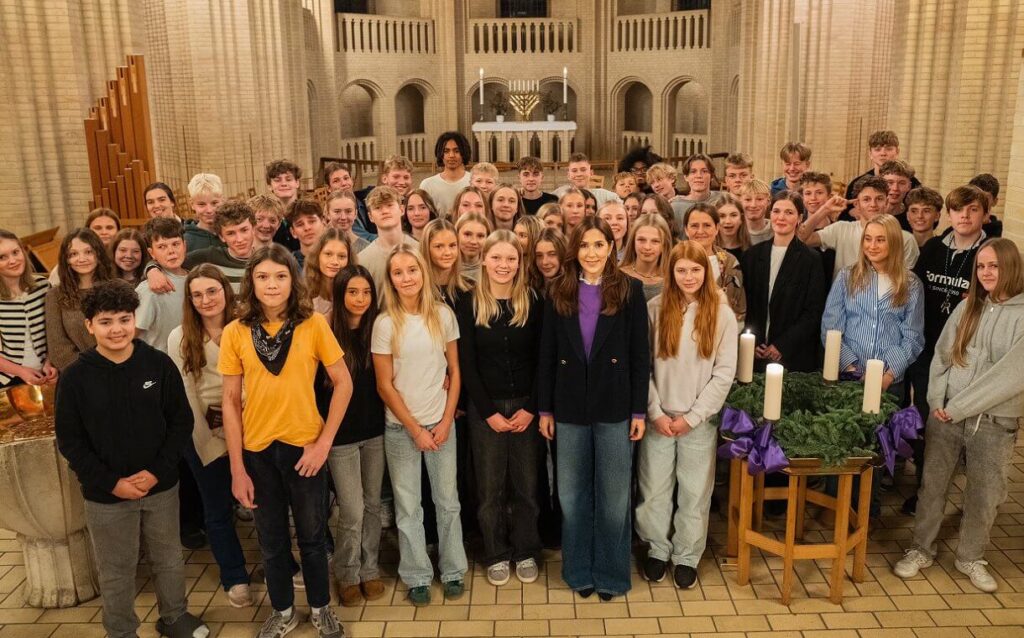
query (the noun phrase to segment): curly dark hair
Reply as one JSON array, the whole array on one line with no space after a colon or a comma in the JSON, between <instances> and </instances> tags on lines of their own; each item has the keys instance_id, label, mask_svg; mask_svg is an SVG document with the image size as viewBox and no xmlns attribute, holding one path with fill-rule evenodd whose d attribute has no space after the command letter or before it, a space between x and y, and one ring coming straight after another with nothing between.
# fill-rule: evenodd
<instances>
[{"instance_id":1,"label":"curly dark hair","mask_svg":"<svg viewBox=\"0 0 1024 638\"><path fill-rule=\"evenodd\" d=\"M447 131L440 134L435 145L434 153L437 167L444 167L444 147L449 140L454 140L462 157L463 165L468 165L472 160L472 152L470 144L466 137L458 131Z\"/></svg>"},{"instance_id":2,"label":"curly dark hair","mask_svg":"<svg viewBox=\"0 0 1024 638\"><path fill-rule=\"evenodd\" d=\"M663 161L661 157L654 153L651 146L645 146L641 147L635 147L628 151L619 161L617 165L617 172L631 172L634 164L638 162L643 162L647 168L657 163Z\"/></svg>"},{"instance_id":3,"label":"curly dark hair","mask_svg":"<svg viewBox=\"0 0 1024 638\"><path fill-rule=\"evenodd\" d=\"M215 230L219 234L225 226L232 226L241 224L248 220L254 227L256 223L255 213L247 203L238 201L229 201L221 206L216 213L214 223Z\"/></svg>"},{"instance_id":4,"label":"curly dark hair","mask_svg":"<svg viewBox=\"0 0 1024 638\"><path fill-rule=\"evenodd\" d=\"M97 314L105 312L122 313L134 313L140 304L138 295L131 284L121 279L112 279L97 283L95 286L86 291L82 298L81 309L85 319L92 320Z\"/></svg>"},{"instance_id":5,"label":"curly dark hair","mask_svg":"<svg viewBox=\"0 0 1024 638\"><path fill-rule=\"evenodd\" d=\"M301 179L302 169L296 164L288 160L281 159L272 161L265 166L265 182L269 185L274 178L285 173L291 173L296 180Z\"/></svg>"}]
</instances>

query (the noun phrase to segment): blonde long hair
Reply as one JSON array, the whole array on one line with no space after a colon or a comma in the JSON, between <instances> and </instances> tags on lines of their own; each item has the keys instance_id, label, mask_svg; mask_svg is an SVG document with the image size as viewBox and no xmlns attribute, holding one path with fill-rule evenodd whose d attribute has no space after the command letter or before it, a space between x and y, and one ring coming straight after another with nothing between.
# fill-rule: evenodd
<instances>
[{"instance_id":1,"label":"blonde long hair","mask_svg":"<svg viewBox=\"0 0 1024 638\"><path fill-rule=\"evenodd\" d=\"M663 242L662 252L659 258L658 268L663 269L667 256L673 245L673 240L671 230L668 224L661 215L653 213L646 213L638 216L629 226L626 242L625 252L619 268L634 267L637 260L637 252L635 246L635 237L638 230L644 227L652 227L658 230Z\"/></svg>"},{"instance_id":2,"label":"blonde long hair","mask_svg":"<svg viewBox=\"0 0 1024 638\"><path fill-rule=\"evenodd\" d=\"M520 242L513 232L501 229L493 232L488 236L482 248L482 254L485 261L488 252L496 245L506 243L514 247L520 260L512 283L511 295L509 300L513 314L510 323L514 327L525 327L529 314L532 295L526 281L526 265L523 251ZM490 287L490 280L485 268L481 268L481 275L473 294L473 303L477 326L488 327L501 315L501 308Z\"/></svg>"},{"instance_id":3,"label":"blonde long hair","mask_svg":"<svg viewBox=\"0 0 1024 638\"><path fill-rule=\"evenodd\" d=\"M704 280L696 296L697 312L691 337L697 345L698 355L704 359L709 359L715 354L717 327L720 299L718 286L715 282L708 255L702 246L694 241L684 240L674 246L664 262L663 273L665 283L661 298L661 308L657 329L657 358L666 359L678 356L687 305L683 291L675 281L673 270L676 262L686 259L704 267Z\"/></svg>"},{"instance_id":4,"label":"blonde long hair","mask_svg":"<svg viewBox=\"0 0 1024 638\"><path fill-rule=\"evenodd\" d=\"M883 214L874 217L865 226L861 236L861 246L859 258L851 268L849 279L848 293L851 297L861 290L867 288L870 284L873 268L863 249L864 233L871 224L882 226L889 251L884 263L885 273L892 281L892 297L894 306L904 306L909 300L909 281L908 270L904 261L902 228L894 216Z\"/></svg>"},{"instance_id":5,"label":"blonde long hair","mask_svg":"<svg viewBox=\"0 0 1024 638\"><path fill-rule=\"evenodd\" d=\"M472 283L462 272L461 252L458 248L458 233L455 225L447 219L438 218L430 221L423 229L421 240L419 244L422 255L429 268L432 280L446 298L453 300L458 293L469 291L472 287ZM430 256L430 244L434 237L441 232L451 232L456 239L456 257L451 268L451 273L447 283L443 285L437 283L439 273Z\"/></svg>"},{"instance_id":6,"label":"blonde long hair","mask_svg":"<svg viewBox=\"0 0 1024 638\"><path fill-rule=\"evenodd\" d=\"M1018 248L1013 241L1005 238L994 238L983 243L975 255L974 271L964 309L957 327L956 336L949 356L953 364L962 367L967 365L966 353L969 345L976 333L985 304L990 297L998 301L1003 301L1024 293L1024 268ZM977 262L981 251L989 247L995 252L999 270L998 282L995 289L991 294L981 285L977 275Z\"/></svg>"},{"instance_id":7,"label":"blonde long hair","mask_svg":"<svg viewBox=\"0 0 1024 638\"><path fill-rule=\"evenodd\" d=\"M386 283L383 287L383 308L380 316L389 316L393 325L391 345L392 352L397 352L401 346L401 335L408 312L404 308L391 276L391 266L395 258L400 255L405 255L414 259L422 274L423 285L419 291L414 314L421 316L431 338L440 347L444 348L443 333L440 315L440 308L443 304L437 297L432 281L431 272L423 257L417 249L404 245L399 245L389 255L386 262Z\"/></svg>"}]
</instances>

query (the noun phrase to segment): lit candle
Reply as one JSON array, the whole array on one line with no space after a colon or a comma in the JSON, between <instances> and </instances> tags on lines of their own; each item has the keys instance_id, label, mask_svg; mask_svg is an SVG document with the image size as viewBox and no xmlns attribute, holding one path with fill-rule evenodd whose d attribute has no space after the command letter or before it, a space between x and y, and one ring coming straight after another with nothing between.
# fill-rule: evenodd
<instances>
[{"instance_id":1,"label":"lit candle","mask_svg":"<svg viewBox=\"0 0 1024 638\"><path fill-rule=\"evenodd\" d=\"M484 103L484 71L482 67L479 70L479 103L482 107Z\"/></svg>"},{"instance_id":2,"label":"lit candle","mask_svg":"<svg viewBox=\"0 0 1024 638\"><path fill-rule=\"evenodd\" d=\"M563 67L563 103L567 104L568 89L567 84L567 67Z\"/></svg>"},{"instance_id":3,"label":"lit candle","mask_svg":"<svg viewBox=\"0 0 1024 638\"><path fill-rule=\"evenodd\" d=\"M767 365L765 376L763 415L765 420L770 421L778 421L781 416L782 394L784 369L781 364L773 363Z\"/></svg>"},{"instance_id":4,"label":"lit candle","mask_svg":"<svg viewBox=\"0 0 1024 638\"><path fill-rule=\"evenodd\" d=\"M839 375L840 356L842 333L838 330L828 330L826 335L825 352L823 368L823 378L827 381L838 381Z\"/></svg>"},{"instance_id":5,"label":"lit candle","mask_svg":"<svg viewBox=\"0 0 1024 638\"><path fill-rule=\"evenodd\" d=\"M880 413L880 406L882 387L882 381L885 365L883 361L875 359L867 360L864 376L864 393L862 407L862 411L866 413Z\"/></svg>"},{"instance_id":6,"label":"lit candle","mask_svg":"<svg viewBox=\"0 0 1024 638\"><path fill-rule=\"evenodd\" d=\"M755 346L755 335L748 331L740 336L737 372L737 379L742 383L748 383L752 381Z\"/></svg>"}]
</instances>

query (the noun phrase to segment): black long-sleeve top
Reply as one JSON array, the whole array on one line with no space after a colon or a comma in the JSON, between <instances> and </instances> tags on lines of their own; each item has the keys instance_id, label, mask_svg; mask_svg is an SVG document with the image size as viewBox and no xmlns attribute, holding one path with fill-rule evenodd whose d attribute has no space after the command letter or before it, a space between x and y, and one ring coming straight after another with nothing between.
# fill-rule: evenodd
<instances>
[{"instance_id":1,"label":"black long-sleeve top","mask_svg":"<svg viewBox=\"0 0 1024 638\"><path fill-rule=\"evenodd\" d=\"M521 327L510 325L513 314L509 301L499 300L500 314L490 327L477 326L472 293L462 294L456 304L455 312L459 325L460 338L458 344L460 367L464 389L480 415L485 418L498 413L492 400L530 397L523 409L536 414L536 394L535 381L543 311L543 303L531 293L532 299L526 325Z\"/></svg>"},{"instance_id":2,"label":"black long-sleeve top","mask_svg":"<svg viewBox=\"0 0 1024 638\"><path fill-rule=\"evenodd\" d=\"M367 440L384 434L385 424L385 408L376 386L376 373L371 361L367 367L359 366L351 372L353 387L352 396L340 426L334 438L333 445L347 445ZM318 367L314 388L317 407L322 418L326 420L333 393L333 386L325 369L322 365Z\"/></svg>"},{"instance_id":3,"label":"black long-sleeve top","mask_svg":"<svg viewBox=\"0 0 1024 638\"><path fill-rule=\"evenodd\" d=\"M116 503L122 500L111 493L119 480L147 469L159 481L148 493L153 494L172 488L178 481L178 464L185 447L192 445L193 416L180 373L170 357L135 338L133 353L125 362L115 363L104 357L93 348L86 351L62 373L57 388L55 412L55 430L59 449L80 481L85 499L100 503Z\"/></svg>"}]
</instances>

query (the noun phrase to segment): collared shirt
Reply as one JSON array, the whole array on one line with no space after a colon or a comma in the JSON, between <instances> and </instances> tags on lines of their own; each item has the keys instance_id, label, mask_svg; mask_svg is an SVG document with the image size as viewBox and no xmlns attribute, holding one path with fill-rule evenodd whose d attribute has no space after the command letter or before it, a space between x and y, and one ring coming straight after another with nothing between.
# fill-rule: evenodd
<instances>
[{"instance_id":1,"label":"collared shirt","mask_svg":"<svg viewBox=\"0 0 1024 638\"><path fill-rule=\"evenodd\" d=\"M828 330L834 329L842 331L842 343L840 355L840 369L844 370L852 365L862 374L868 359L881 359L885 364L885 369L891 371L895 382L901 381L907 368L920 354L924 345L924 319L923 288L917 276L907 272L908 300L902 307L893 305L893 289L879 297L879 275L872 270L869 286L849 294L851 268L844 268L835 281L828 296L821 324L821 338L823 343Z\"/></svg>"}]
</instances>

